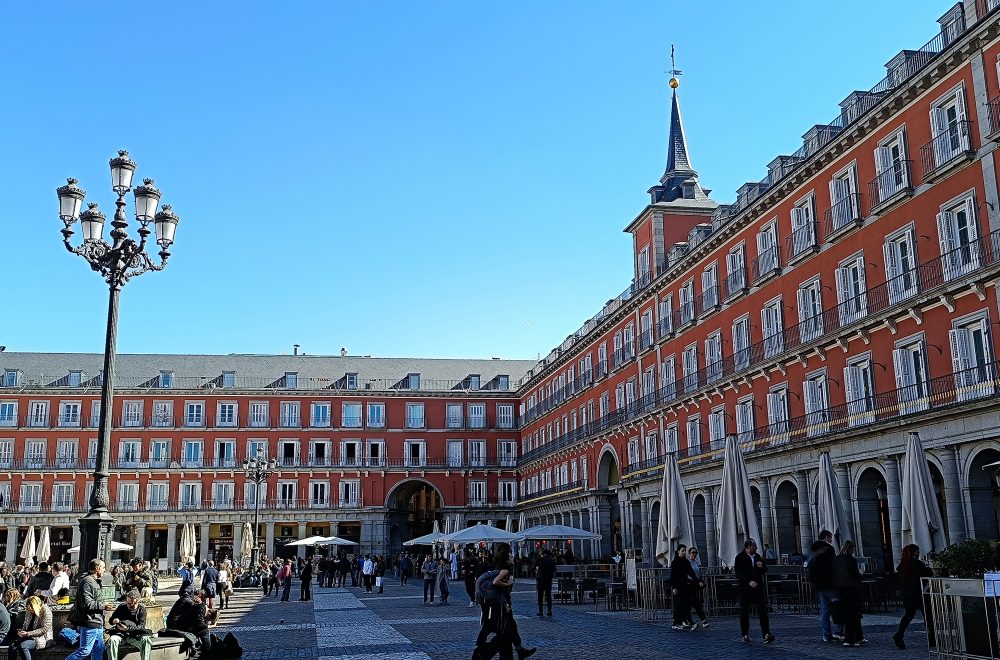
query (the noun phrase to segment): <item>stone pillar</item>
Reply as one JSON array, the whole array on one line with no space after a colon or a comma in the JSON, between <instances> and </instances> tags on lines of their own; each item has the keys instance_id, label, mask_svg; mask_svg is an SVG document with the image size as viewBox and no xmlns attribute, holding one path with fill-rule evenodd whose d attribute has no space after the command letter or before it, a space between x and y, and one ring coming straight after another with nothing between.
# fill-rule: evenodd
<instances>
[{"instance_id":1,"label":"stone pillar","mask_svg":"<svg viewBox=\"0 0 1000 660\"><path fill-rule=\"evenodd\" d=\"M595 505L595 516L596 530L604 536L600 544L600 549L599 553L601 556L613 554L614 550L613 530L611 525L612 521L612 508L609 503Z\"/></svg>"},{"instance_id":2,"label":"stone pillar","mask_svg":"<svg viewBox=\"0 0 1000 660\"><path fill-rule=\"evenodd\" d=\"M145 523L138 523L134 526L135 534L135 541L134 556L143 559L150 559L145 556L145 549L146 527Z\"/></svg>"},{"instance_id":3,"label":"stone pillar","mask_svg":"<svg viewBox=\"0 0 1000 660\"><path fill-rule=\"evenodd\" d=\"M234 521L233 526L233 555L237 560L240 556L242 546L243 534L243 524Z\"/></svg>"},{"instance_id":4,"label":"stone pillar","mask_svg":"<svg viewBox=\"0 0 1000 660\"><path fill-rule=\"evenodd\" d=\"M298 528L298 539L306 538L307 534L307 523L300 521L297 526ZM297 556L305 558L306 546L298 546L297 551Z\"/></svg>"},{"instance_id":5,"label":"stone pillar","mask_svg":"<svg viewBox=\"0 0 1000 660\"><path fill-rule=\"evenodd\" d=\"M890 549L894 562L900 556L901 522L901 487L899 473L899 456L887 456L884 462L887 488L887 495L890 525ZM892 567L885 566L886 571Z\"/></svg>"},{"instance_id":6,"label":"stone pillar","mask_svg":"<svg viewBox=\"0 0 1000 660\"><path fill-rule=\"evenodd\" d=\"M849 538L853 540L857 543L858 537L853 518L854 508L854 501L851 495L852 486L848 466L845 464L839 464L834 467L840 498L842 503L848 529L841 531L841 538L845 539Z\"/></svg>"},{"instance_id":7,"label":"stone pillar","mask_svg":"<svg viewBox=\"0 0 1000 660\"><path fill-rule=\"evenodd\" d=\"M643 558L648 562L655 552L652 542L653 536L650 521L651 510L648 498L643 498L640 502L641 516L642 546Z\"/></svg>"},{"instance_id":8,"label":"stone pillar","mask_svg":"<svg viewBox=\"0 0 1000 660\"><path fill-rule=\"evenodd\" d=\"M5 560L7 564L13 566L16 562L19 551L18 542L18 533L19 527L16 525L8 526L6 553ZM74 526L74 532L78 537L79 533L79 528ZM79 542L75 542L75 546L79 546Z\"/></svg>"},{"instance_id":9,"label":"stone pillar","mask_svg":"<svg viewBox=\"0 0 1000 660\"><path fill-rule=\"evenodd\" d=\"M204 522L200 524L200 536L199 545L200 561L205 561L208 559L209 547L210 523Z\"/></svg>"},{"instance_id":10,"label":"stone pillar","mask_svg":"<svg viewBox=\"0 0 1000 660\"><path fill-rule=\"evenodd\" d=\"M759 540L761 544L767 543L770 548L775 549L774 536L773 507L771 497L771 485L769 477L764 476L759 479L760 489L760 499L761 519L759 522L761 529L762 538Z\"/></svg>"},{"instance_id":11,"label":"stone pillar","mask_svg":"<svg viewBox=\"0 0 1000 660\"><path fill-rule=\"evenodd\" d=\"M267 522L266 525L265 534L266 544L264 552L269 558L274 558L275 536L275 522Z\"/></svg>"},{"instance_id":12,"label":"stone pillar","mask_svg":"<svg viewBox=\"0 0 1000 660\"><path fill-rule=\"evenodd\" d=\"M799 506L800 544L801 550L804 555L808 555L809 550L816 536L813 531L812 524L812 517L811 494L808 479L808 474L805 470L801 470L796 473L795 477Z\"/></svg>"},{"instance_id":13,"label":"stone pillar","mask_svg":"<svg viewBox=\"0 0 1000 660\"><path fill-rule=\"evenodd\" d=\"M718 566L722 563L718 555L718 551L716 523L716 502L713 487L707 487L704 492L706 501L705 511L706 533L706 539L705 558L707 565ZM732 562L734 558L727 558L725 561L726 565Z\"/></svg>"},{"instance_id":14,"label":"stone pillar","mask_svg":"<svg viewBox=\"0 0 1000 660\"><path fill-rule=\"evenodd\" d=\"M176 553L177 551L177 527L175 523L168 524L166 533L167 537L167 542L166 557L168 568L174 568L178 561Z\"/></svg>"},{"instance_id":15,"label":"stone pillar","mask_svg":"<svg viewBox=\"0 0 1000 660\"><path fill-rule=\"evenodd\" d=\"M945 494L948 537L949 542L953 544L966 540L968 536L963 506L964 493L961 484L961 478L959 472L959 455L957 446L946 448L939 454L941 460Z\"/></svg>"}]
</instances>

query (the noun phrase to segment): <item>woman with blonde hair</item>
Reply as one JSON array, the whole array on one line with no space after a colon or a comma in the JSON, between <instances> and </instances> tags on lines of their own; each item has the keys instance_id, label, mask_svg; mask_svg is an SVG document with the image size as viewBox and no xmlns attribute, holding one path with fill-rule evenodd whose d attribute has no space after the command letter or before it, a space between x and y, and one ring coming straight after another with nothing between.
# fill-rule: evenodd
<instances>
[{"instance_id":1,"label":"woman with blonde hair","mask_svg":"<svg viewBox=\"0 0 1000 660\"><path fill-rule=\"evenodd\" d=\"M17 636L9 648L9 660L18 660L19 656L25 660L31 660L31 651L47 647L53 641L53 625L52 612L42 599L36 596L32 596L27 599L25 617L23 626L17 630Z\"/></svg>"}]
</instances>

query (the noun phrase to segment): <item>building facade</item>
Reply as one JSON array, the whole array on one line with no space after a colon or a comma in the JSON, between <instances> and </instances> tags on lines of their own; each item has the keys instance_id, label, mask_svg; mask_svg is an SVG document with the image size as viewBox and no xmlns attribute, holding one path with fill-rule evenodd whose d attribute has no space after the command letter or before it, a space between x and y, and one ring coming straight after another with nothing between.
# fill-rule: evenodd
<instances>
[{"instance_id":1,"label":"building facade","mask_svg":"<svg viewBox=\"0 0 1000 660\"><path fill-rule=\"evenodd\" d=\"M290 356L122 356L112 452L112 495L120 536L145 556L175 560L180 522L197 521L202 555L230 555L256 496L238 466L249 455L276 457L281 467L259 499L264 512L259 538L266 552L284 552L283 542L309 534L338 534L374 551L393 550L450 514L505 526L523 514L528 523L559 522L601 532L605 540L576 549L584 558L639 547L647 562L654 552L663 456L678 452L698 544L714 564L722 447L727 435L736 435L744 450L765 543L790 560L806 552L817 534L815 505L819 453L829 451L860 552L877 568L899 561L902 456L908 431L921 433L949 540L998 537L998 483L986 466L1000 460L997 346L1000 219L996 152L1000 126L1000 0L963 0L941 16L936 36L918 50L903 50L886 65L886 77L872 89L847 94L833 120L806 130L800 150L771 160L766 178L740 186L733 204L718 204L702 186L687 149L676 88L671 102L667 167L645 207L625 228L633 236L635 279L541 362ZM4 353L0 355L0 499L8 559L15 558L27 525L52 524L60 544L74 541L76 519L85 511L99 394L100 356Z\"/></svg>"}]
</instances>

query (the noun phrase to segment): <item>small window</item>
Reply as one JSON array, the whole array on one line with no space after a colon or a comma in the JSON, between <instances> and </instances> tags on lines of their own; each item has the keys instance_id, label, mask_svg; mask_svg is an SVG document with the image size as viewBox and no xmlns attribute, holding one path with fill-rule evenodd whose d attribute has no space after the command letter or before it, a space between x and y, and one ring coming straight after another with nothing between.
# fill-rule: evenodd
<instances>
[{"instance_id":1,"label":"small window","mask_svg":"<svg viewBox=\"0 0 1000 660\"><path fill-rule=\"evenodd\" d=\"M509 375L499 375L497 378L498 385L498 389L502 391L509 391Z\"/></svg>"},{"instance_id":2,"label":"small window","mask_svg":"<svg viewBox=\"0 0 1000 660\"><path fill-rule=\"evenodd\" d=\"M415 390L420 389L420 373L409 373L407 379L407 388Z\"/></svg>"},{"instance_id":3,"label":"small window","mask_svg":"<svg viewBox=\"0 0 1000 660\"><path fill-rule=\"evenodd\" d=\"M6 370L4 376L4 387L17 387L18 383L18 378L19 372L15 370Z\"/></svg>"},{"instance_id":4,"label":"small window","mask_svg":"<svg viewBox=\"0 0 1000 660\"><path fill-rule=\"evenodd\" d=\"M67 385L70 387L79 387L81 383L82 373L81 371L70 371L68 375Z\"/></svg>"},{"instance_id":5,"label":"small window","mask_svg":"<svg viewBox=\"0 0 1000 660\"><path fill-rule=\"evenodd\" d=\"M346 389L351 390L358 390L358 373L346 373Z\"/></svg>"},{"instance_id":6,"label":"small window","mask_svg":"<svg viewBox=\"0 0 1000 660\"><path fill-rule=\"evenodd\" d=\"M231 388L235 387L235 371L225 371L222 375L222 387L227 388Z\"/></svg>"},{"instance_id":7,"label":"small window","mask_svg":"<svg viewBox=\"0 0 1000 660\"><path fill-rule=\"evenodd\" d=\"M161 371L159 378L159 388L171 388L173 385L173 371Z\"/></svg>"},{"instance_id":8,"label":"small window","mask_svg":"<svg viewBox=\"0 0 1000 660\"><path fill-rule=\"evenodd\" d=\"M297 389L297 384L298 372L285 372L285 387L289 389Z\"/></svg>"}]
</instances>

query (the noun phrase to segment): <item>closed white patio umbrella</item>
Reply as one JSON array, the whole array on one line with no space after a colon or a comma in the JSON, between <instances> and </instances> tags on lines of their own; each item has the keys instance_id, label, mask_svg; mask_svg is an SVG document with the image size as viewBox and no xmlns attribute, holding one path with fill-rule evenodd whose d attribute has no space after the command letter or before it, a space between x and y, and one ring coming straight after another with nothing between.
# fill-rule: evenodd
<instances>
[{"instance_id":1,"label":"closed white patio umbrella","mask_svg":"<svg viewBox=\"0 0 1000 660\"><path fill-rule=\"evenodd\" d=\"M666 454L662 481L659 516L656 535L655 557L661 565L666 566L671 562L676 548L681 544L689 546L694 542L691 520L687 504L687 500L675 452Z\"/></svg>"},{"instance_id":2,"label":"closed white patio umbrella","mask_svg":"<svg viewBox=\"0 0 1000 660\"><path fill-rule=\"evenodd\" d=\"M828 452L823 452L820 456L818 478L817 511L817 518L820 530L830 530L834 535L835 547L839 550L840 545L845 541L853 539L848 525L831 459Z\"/></svg>"},{"instance_id":3,"label":"closed white patio umbrella","mask_svg":"<svg viewBox=\"0 0 1000 660\"><path fill-rule=\"evenodd\" d=\"M243 557L252 557L256 541L252 524L248 520L244 525L242 536L240 552Z\"/></svg>"},{"instance_id":4,"label":"closed white patio umbrella","mask_svg":"<svg viewBox=\"0 0 1000 660\"><path fill-rule=\"evenodd\" d=\"M945 548L948 544L927 461L918 433L910 432L908 437L901 478L902 501L901 512L901 538L903 546L914 544L918 545L922 555Z\"/></svg>"},{"instance_id":5,"label":"closed white patio umbrella","mask_svg":"<svg viewBox=\"0 0 1000 660\"><path fill-rule=\"evenodd\" d=\"M50 534L50 530L49 526L44 526L41 530L35 550L35 556L41 561L48 562L51 554Z\"/></svg>"},{"instance_id":6,"label":"closed white patio umbrella","mask_svg":"<svg viewBox=\"0 0 1000 660\"><path fill-rule=\"evenodd\" d=\"M190 523L187 523L182 526L180 544L180 559L182 563L193 562L195 557L194 554L193 530Z\"/></svg>"},{"instance_id":7,"label":"closed white patio umbrella","mask_svg":"<svg viewBox=\"0 0 1000 660\"><path fill-rule=\"evenodd\" d=\"M24 560L24 566L30 566L34 564L34 558L36 554L36 539L34 525L28 527L19 555L20 558Z\"/></svg>"},{"instance_id":8,"label":"closed white patio umbrella","mask_svg":"<svg viewBox=\"0 0 1000 660\"><path fill-rule=\"evenodd\" d=\"M753 506L748 474L741 450L735 435L729 435L726 439L722 480L717 519L718 551L720 563L731 567L737 555L744 550L744 543L749 537L759 542L760 530Z\"/></svg>"}]
</instances>

